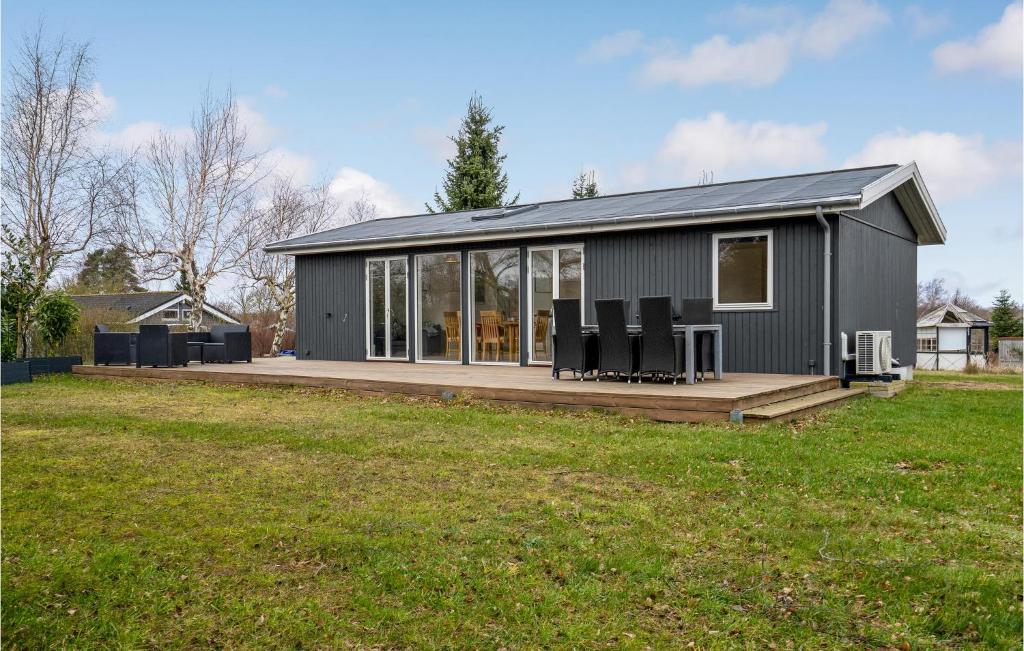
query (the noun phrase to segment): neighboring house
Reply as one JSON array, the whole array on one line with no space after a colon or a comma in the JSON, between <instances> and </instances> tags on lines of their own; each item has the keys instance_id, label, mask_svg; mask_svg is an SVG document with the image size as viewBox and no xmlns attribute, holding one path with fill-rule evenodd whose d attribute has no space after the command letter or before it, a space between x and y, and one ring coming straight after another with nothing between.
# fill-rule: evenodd
<instances>
[{"instance_id":1,"label":"neighboring house","mask_svg":"<svg viewBox=\"0 0 1024 651\"><path fill-rule=\"evenodd\" d=\"M921 316L917 323L917 346L916 367L920 369L945 370L962 370L970 363L979 366L985 366L988 347L988 331L991 323L983 318L951 303L950 303Z\"/></svg>"},{"instance_id":2,"label":"neighboring house","mask_svg":"<svg viewBox=\"0 0 1024 651\"><path fill-rule=\"evenodd\" d=\"M1024 338L1018 337L1000 337L998 340L998 363L1000 367L1021 368L1024 360Z\"/></svg>"},{"instance_id":3,"label":"neighboring house","mask_svg":"<svg viewBox=\"0 0 1024 651\"><path fill-rule=\"evenodd\" d=\"M299 359L348 360L402 360L437 363L546 364L551 359L552 301L558 298L581 297L584 323L595 323L594 298L625 298L635 315L641 295L671 295L677 306L686 297L713 297L715 322L723 324L726 371L841 375L840 333L861 330L892 330L893 355L909 366L915 357L917 247L945 242L946 231L914 163L807 174L488 209L378 219L266 245L266 251L295 255L297 279L296 348Z\"/></svg>"},{"instance_id":4,"label":"neighboring house","mask_svg":"<svg viewBox=\"0 0 1024 651\"><path fill-rule=\"evenodd\" d=\"M137 325L150 324L182 325L187 323L192 308L191 301L187 295L179 291L157 291L116 294L71 295L82 310L95 313L108 312L121 318L126 319L126 323ZM239 322L226 313L206 303L203 308L203 325L207 327L220 324L235 324Z\"/></svg>"}]
</instances>

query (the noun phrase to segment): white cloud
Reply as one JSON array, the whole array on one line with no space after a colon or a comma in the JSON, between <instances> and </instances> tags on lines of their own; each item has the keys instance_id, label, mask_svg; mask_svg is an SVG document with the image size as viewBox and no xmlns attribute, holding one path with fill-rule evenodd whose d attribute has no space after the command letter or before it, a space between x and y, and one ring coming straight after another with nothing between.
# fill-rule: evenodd
<instances>
[{"instance_id":1,"label":"white cloud","mask_svg":"<svg viewBox=\"0 0 1024 651\"><path fill-rule=\"evenodd\" d=\"M910 5L905 10L905 15L910 24L914 36L918 37L922 37L930 35L946 29L951 23L949 15L946 11L935 12L918 5Z\"/></svg>"},{"instance_id":2,"label":"white cloud","mask_svg":"<svg viewBox=\"0 0 1024 651\"><path fill-rule=\"evenodd\" d=\"M281 87L275 84L269 84L263 90L263 95L277 99L284 99L288 97L288 92Z\"/></svg>"},{"instance_id":3,"label":"white cloud","mask_svg":"<svg viewBox=\"0 0 1024 651\"><path fill-rule=\"evenodd\" d=\"M846 161L845 166L857 166L916 161L931 194L938 201L952 200L968 196L1008 176L1020 174L1020 143L987 144L981 135L961 135L953 133L924 131L915 133L899 130L878 135L869 140L860 152Z\"/></svg>"},{"instance_id":4,"label":"white cloud","mask_svg":"<svg viewBox=\"0 0 1024 651\"><path fill-rule=\"evenodd\" d=\"M94 142L100 145L127 152L145 148L161 133L166 133L179 142L186 142L192 135L191 129L183 126L171 127L155 121L140 121L131 123L119 130L110 132L104 131L96 131L93 135Z\"/></svg>"},{"instance_id":5,"label":"white cloud","mask_svg":"<svg viewBox=\"0 0 1024 651\"><path fill-rule=\"evenodd\" d=\"M626 30L601 37L592 43L580 56L581 60L587 62L604 62L630 55L645 47L645 38L643 32L636 30Z\"/></svg>"},{"instance_id":6,"label":"white cloud","mask_svg":"<svg viewBox=\"0 0 1024 651\"><path fill-rule=\"evenodd\" d=\"M732 121L722 113L711 113L706 118L679 121L666 137L656 157L656 165L671 172L676 182L695 183L704 170L714 173L716 180L724 180L738 174L792 171L811 165L821 164L827 156L821 140L828 127L822 122L807 124L786 124L767 121L752 122Z\"/></svg>"},{"instance_id":7,"label":"white cloud","mask_svg":"<svg viewBox=\"0 0 1024 651\"><path fill-rule=\"evenodd\" d=\"M277 130L263 114L256 110L243 98L236 101L239 122L245 129L248 137L248 141L251 146L262 148L271 144L277 134Z\"/></svg>"},{"instance_id":8,"label":"white cloud","mask_svg":"<svg viewBox=\"0 0 1024 651\"><path fill-rule=\"evenodd\" d=\"M412 134L413 141L428 151L432 157L439 161L446 161L454 156L456 148L450 137L458 131L459 119L451 116L446 123L446 127L442 129L429 125L421 125L414 128Z\"/></svg>"},{"instance_id":9,"label":"white cloud","mask_svg":"<svg viewBox=\"0 0 1024 651\"><path fill-rule=\"evenodd\" d=\"M889 22L889 15L880 5L870 0L831 0L822 12L814 16L803 32L800 39L801 47L811 55L822 58L832 57L842 48Z\"/></svg>"},{"instance_id":10,"label":"white cloud","mask_svg":"<svg viewBox=\"0 0 1024 651\"><path fill-rule=\"evenodd\" d=\"M755 87L769 85L781 78L796 55L818 58L831 58L843 48L889 22L889 14L874 0L831 0L820 12L803 20L788 7L762 9L742 6L736 9L744 22L755 16L772 16L765 24L776 23L777 27L747 39L735 41L724 35L715 35L683 51L665 42L652 42L638 31L626 31L610 35L596 41L580 57L586 61L605 61L639 51L649 56L640 73L641 80L653 84L675 83L683 87L694 87L717 83L728 83ZM782 20L785 15L795 15L791 20Z\"/></svg>"},{"instance_id":11,"label":"white cloud","mask_svg":"<svg viewBox=\"0 0 1024 651\"><path fill-rule=\"evenodd\" d=\"M315 168L315 161L309 157L284 148L277 147L267 152L266 157L266 163L270 171L271 176L282 179L290 179L299 184L305 184L310 182Z\"/></svg>"},{"instance_id":12,"label":"white cloud","mask_svg":"<svg viewBox=\"0 0 1024 651\"><path fill-rule=\"evenodd\" d=\"M349 206L356 201L364 197L375 205L377 209L377 215L382 217L408 214L412 212L400 196L385 183L364 172L354 168L346 166L341 168L329 184L329 191L339 204L339 214L345 215Z\"/></svg>"},{"instance_id":13,"label":"white cloud","mask_svg":"<svg viewBox=\"0 0 1024 651\"><path fill-rule=\"evenodd\" d=\"M713 83L736 83L749 86L764 86L776 82L788 67L791 48L789 39L775 34L765 34L752 40L733 44L724 36L715 36L695 46L686 54L665 54L657 55L645 64L640 78L647 83L658 84L674 82L684 87L700 86Z\"/></svg>"},{"instance_id":14,"label":"white cloud","mask_svg":"<svg viewBox=\"0 0 1024 651\"><path fill-rule=\"evenodd\" d=\"M933 51L933 61L937 70L942 73L956 73L974 70L988 71L1002 76L1019 77L1022 72L1022 41L1024 41L1024 28L1022 24L1023 13L1020 2L1014 2L1006 7L999 22L985 26L973 39L945 42Z\"/></svg>"},{"instance_id":15,"label":"white cloud","mask_svg":"<svg viewBox=\"0 0 1024 651\"><path fill-rule=\"evenodd\" d=\"M94 82L90 90L90 94L93 102L93 111L98 120L104 121L110 118L116 113L117 105L116 100L111 96L105 94L99 82Z\"/></svg>"}]
</instances>

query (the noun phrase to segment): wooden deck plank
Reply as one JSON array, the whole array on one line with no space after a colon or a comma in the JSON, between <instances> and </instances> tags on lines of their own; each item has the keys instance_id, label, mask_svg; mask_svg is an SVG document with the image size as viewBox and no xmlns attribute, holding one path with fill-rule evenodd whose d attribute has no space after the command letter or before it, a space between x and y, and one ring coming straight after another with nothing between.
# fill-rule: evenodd
<instances>
[{"instance_id":1,"label":"wooden deck plank","mask_svg":"<svg viewBox=\"0 0 1024 651\"><path fill-rule=\"evenodd\" d=\"M708 380L694 385L655 383L631 383L568 379L553 381L547 367L477 366L375 362L338 362L297 360L290 358L256 359L252 364L215 364L170 368L141 368L118 366L75 366L76 374L175 380L195 380L242 384L279 384L333 387L361 393L385 393L437 397L448 394L489 401L543 407L599 408L661 420L696 422L727 419L731 409L744 409L834 389L837 385L837 379L814 376L727 373L722 380Z\"/></svg>"}]
</instances>

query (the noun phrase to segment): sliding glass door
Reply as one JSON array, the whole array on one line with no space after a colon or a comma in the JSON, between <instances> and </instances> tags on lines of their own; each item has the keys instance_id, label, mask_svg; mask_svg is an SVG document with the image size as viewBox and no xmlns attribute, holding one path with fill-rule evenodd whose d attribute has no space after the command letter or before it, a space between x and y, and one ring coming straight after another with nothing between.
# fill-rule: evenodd
<instances>
[{"instance_id":1,"label":"sliding glass door","mask_svg":"<svg viewBox=\"0 0 1024 651\"><path fill-rule=\"evenodd\" d=\"M511 248L489 251L479 251L470 253L473 329L475 340L471 350L471 361L475 363L519 363L520 355L519 337L520 275L519 248Z\"/></svg>"},{"instance_id":2,"label":"sliding glass door","mask_svg":"<svg viewBox=\"0 0 1024 651\"><path fill-rule=\"evenodd\" d=\"M408 279L406 258L402 257L392 258L371 258L366 260L367 292L367 347L369 359L408 359L407 332L407 287Z\"/></svg>"},{"instance_id":3,"label":"sliding glass door","mask_svg":"<svg viewBox=\"0 0 1024 651\"><path fill-rule=\"evenodd\" d=\"M462 315L462 266L460 253L426 254L416 256L416 306L419 325L418 329L417 356L418 361L459 363L462 359L463 320Z\"/></svg>"},{"instance_id":4,"label":"sliding glass door","mask_svg":"<svg viewBox=\"0 0 1024 651\"><path fill-rule=\"evenodd\" d=\"M530 362L546 363L551 361L553 352L551 339L553 308L553 300L561 298L581 298L581 312L583 305L583 245L562 245L549 247L537 247L529 249L529 304L531 317L529 358Z\"/></svg>"}]
</instances>

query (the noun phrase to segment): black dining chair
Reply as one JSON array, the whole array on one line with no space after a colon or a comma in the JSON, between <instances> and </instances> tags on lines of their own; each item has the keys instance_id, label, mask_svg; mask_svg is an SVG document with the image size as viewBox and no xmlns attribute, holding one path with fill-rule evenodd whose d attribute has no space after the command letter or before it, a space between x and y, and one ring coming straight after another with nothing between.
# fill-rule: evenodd
<instances>
[{"instance_id":1,"label":"black dining chair","mask_svg":"<svg viewBox=\"0 0 1024 651\"><path fill-rule=\"evenodd\" d=\"M684 337L673 335L672 305L670 296L640 297L640 310L641 332L639 376L641 381L644 374L654 377L672 377L674 385L682 373Z\"/></svg>"},{"instance_id":2,"label":"black dining chair","mask_svg":"<svg viewBox=\"0 0 1024 651\"><path fill-rule=\"evenodd\" d=\"M679 323L683 325L705 325L713 323L713 300L709 298L683 298L682 303L682 314ZM713 368L713 362L711 358L713 353L712 334L707 332L696 334L694 345L695 359L695 371L703 382L706 371Z\"/></svg>"},{"instance_id":3,"label":"black dining chair","mask_svg":"<svg viewBox=\"0 0 1024 651\"><path fill-rule=\"evenodd\" d=\"M627 329L626 318L627 308L624 299L595 299L595 305L599 334L598 382L602 376L614 373L618 377L625 375L629 383L637 370L639 359L639 338L630 336Z\"/></svg>"},{"instance_id":4,"label":"black dining chair","mask_svg":"<svg viewBox=\"0 0 1024 651\"><path fill-rule=\"evenodd\" d=\"M580 299L555 299L554 304L554 326L552 338L554 351L552 369L552 379L560 379L560 372L567 370L572 371L574 379L578 372L582 381L585 373L596 368L594 356L587 345L587 339L582 332L581 303Z\"/></svg>"}]
</instances>

